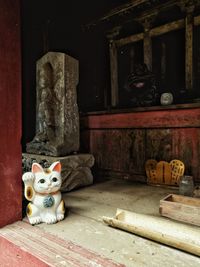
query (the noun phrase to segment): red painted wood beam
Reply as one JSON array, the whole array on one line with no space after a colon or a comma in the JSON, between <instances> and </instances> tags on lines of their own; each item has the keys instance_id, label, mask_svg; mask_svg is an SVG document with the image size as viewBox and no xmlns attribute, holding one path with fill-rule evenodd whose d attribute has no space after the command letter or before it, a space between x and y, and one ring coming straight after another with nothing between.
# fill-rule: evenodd
<instances>
[{"instance_id":1,"label":"red painted wood beam","mask_svg":"<svg viewBox=\"0 0 200 267\"><path fill-rule=\"evenodd\" d=\"M85 116L81 118L81 125L83 129L107 129L130 128L175 128L200 127L200 108L196 108L194 109L166 110L152 111L125 113L112 114L96 115L91 115Z\"/></svg>"},{"instance_id":2,"label":"red painted wood beam","mask_svg":"<svg viewBox=\"0 0 200 267\"><path fill-rule=\"evenodd\" d=\"M20 247L4 238L1 237L0 240L0 266L5 266L3 267L9 266L22 267L33 266L42 267L46 267L50 266L48 264L43 262L38 258L33 255L27 251L20 248Z\"/></svg>"},{"instance_id":3,"label":"red painted wood beam","mask_svg":"<svg viewBox=\"0 0 200 267\"><path fill-rule=\"evenodd\" d=\"M1 199L0 204L0 228L4 225L15 221L21 219L22 201L21 169L21 134L22 136L21 127L21 66L20 21L20 0L0 0L0 152L0 168L1 178L0 195Z\"/></svg>"}]
</instances>

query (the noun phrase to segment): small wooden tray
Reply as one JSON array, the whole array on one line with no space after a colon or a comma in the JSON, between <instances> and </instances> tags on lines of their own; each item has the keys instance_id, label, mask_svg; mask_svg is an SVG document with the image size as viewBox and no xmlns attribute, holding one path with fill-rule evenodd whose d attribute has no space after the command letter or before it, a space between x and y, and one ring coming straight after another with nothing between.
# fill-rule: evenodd
<instances>
[{"instance_id":1,"label":"small wooden tray","mask_svg":"<svg viewBox=\"0 0 200 267\"><path fill-rule=\"evenodd\" d=\"M171 194L160 200L160 208L159 210L161 215L179 221L195 225L200 226L200 199L191 197L188 197L180 195Z\"/></svg>"}]
</instances>

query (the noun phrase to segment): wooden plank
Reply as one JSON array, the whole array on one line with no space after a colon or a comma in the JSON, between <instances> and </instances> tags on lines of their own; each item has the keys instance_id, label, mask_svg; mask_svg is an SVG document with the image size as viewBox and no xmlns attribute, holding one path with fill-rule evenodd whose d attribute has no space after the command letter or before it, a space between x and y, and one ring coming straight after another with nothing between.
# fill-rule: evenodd
<instances>
[{"instance_id":1,"label":"wooden plank","mask_svg":"<svg viewBox=\"0 0 200 267\"><path fill-rule=\"evenodd\" d=\"M175 21L159 26L152 29L149 32L150 37L155 37L160 35L165 34L169 32L174 31L181 29L183 29L185 26L185 21L184 19L180 19L180 20ZM115 41L117 47L120 47L126 45L130 43L136 42L144 39L144 33L139 33L137 34L131 35L127 37L123 38L120 39ZM195 18L194 16L194 25L196 26L200 25L200 16L196 16Z\"/></svg>"},{"instance_id":2,"label":"wooden plank","mask_svg":"<svg viewBox=\"0 0 200 267\"><path fill-rule=\"evenodd\" d=\"M195 127L200 127L200 108L193 108L195 109L173 110L169 110L142 112L123 113L115 114L92 115L88 116L84 116L81 120L82 127L92 129L106 129L129 128L172 128Z\"/></svg>"},{"instance_id":3,"label":"wooden plank","mask_svg":"<svg viewBox=\"0 0 200 267\"><path fill-rule=\"evenodd\" d=\"M149 31L150 38L151 37L153 37L161 35L169 32L172 31L181 29L185 27L185 23L183 19L173 22L157 27L154 28ZM144 39L144 33L140 33L138 34L132 35L125 38L121 38L121 39L115 41L117 47L122 47L120 46L126 45L130 43L136 42Z\"/></svg>"},{"instance_id":4,"label":"wooden plank","mask_svg":"<svg viewBox=\"0 0 200 267\"><path fill-rule=\"evenodd\" d=\"M26 223L22 222L18 222L16 223L5 227L0 230L0 244L1 248L0 255L0 266L19 266L25 267L28 263L31 266L36 266L40 267L47 266L61 266L77 267L98 266L121 267L125 266L122 264L115 263L111 260L95 253L68 240L63 239L44 231L37 227L34 227ZM8 265L3 264L8 263Z\"/></svg>"},{"instance_id":5,"label":"wooden plank","mask_svg":"<svg viewBox=\"0 0 200 267\"><path fill-rule=\"evenodd\" d=\"M163 160L167 161L168 163L173 158L172 151L172 133L171 129L147 129L146 132L146 158L149 159L157 159L158 161Z\"/></svg>"},{"instance_id":6,"label":"wooden plank","mask_svg":"<svg viewBox=\"0 0 200 267\"><path fill-rule=\"evenodd\" d=\"M170 110L187 109L198 108L200 107L200 103L187 103L185 104L180 104L165 106L160 106L142 107L129 108L117 109L106 110L96 111L91 111L83 113L81 117L83 118L84 116L97 115L111 114L122 113L140 112L149 111L157 111Z\"/></svg>"},{"instance_id":7,"label":"wooden plank","mask_svg":"<svg viewBox=\"0 0 200 267\"><path fill-rule=\"evenodd\" d=\"M158 36L169 32L181 29L185 27L185 23L184 19L182 19L177 21L176 21L165 24L161 26L157 27L154 28L149 31L149 36L152 37ZM132 35L125 38L121 38L121 39L115 41L117 47L122 47L120 46L126 45L130 43L136 42L144 39L144 33L140 33L138 34ZM196 18L196 23L199 23L200 25L200 16Z\"/></svg>"},{"instance_id":8,"label":"wooden plank","mask_svg":"<svg viewBox=\"0 0 200 267\"><path fill-rule=\"evenodd\" d=\"M181 224L176 222L170 221L160 217L141 214L136 214L138 213L131 212L124 210L118 209L115 218L103 217L103 221L107 224L113 227L121 229L147 238L185 251L191 253L195 255L200 256L200 231L199 227Z\"/></svg>"},{"instance_id":9,"label":"wooden plank","mask_svg":"<svg viewBox=\"0 0 200 267\"><path fill-rule=\"evenodd\" d=\"M136 129L132 130L123 130L121 129L117 130L111 129L113 130L95 130L91 131L90 138L90 153L94 154L96 165L100 169L121 172L128 172L138 174L146 174L143 166L145 162L145 134L144 130L140 130ZM140 151L140 154L135 154L135 151Z\"/></svg>"},{"instance_id":10,"label":"wooden plank","mask_svg":"<svg viewBox=\"0 0 200 267\"><path fill-rule=\"evenodd\" d=\"M200 226L200 216L199 218L200 210L200 199L196 199L189 197L174 195L172 194L167 197L161 200L160 201L160 214L163 216L176 220L195 225Z\"/></svg>"},{"instance_id":11,"label":"wooden plank","mask_svg":"<svg viewBox=\"0 0 200 267\"><path fill-rule=\"evenodd\" d=\"M145 176L145 171L144 167L146 159L146 131L143 129L128 129L130 130L126 130L126 133L129 138L128 149L127 153L128 151L129 158L128 165L125 171L127 170L132 174L138 174L138 176ZM125 130L124 131L123 129L122 134L124 134ZM138 153L135 152L138 151Z\"/></svg>"},{"instance_id":12,"label":"wooden plank","mask_svg":"<svg viewBox=\"0 0 200 267\"><path fill-rule=\"evenodd\" d=\"M153 37L161 35L167 33L171 31L178 30L185 27L185 23L184 19L182 19L180 20L168 23L164 25L157 27L154 28L150 30L150 36Z\"/></svg>"},{"instance_id":13,"label":"wooden plank","mask_svg":"<svg viewBox=\"0 0 200 267\"><path fill-rule=\"evenodd\" d=\"M121 39L115 41L116 46L119 47L126 45L130 43L139 42L137 41L143 40L144 36L144 33L140 33L138 34L132 35L125 38L121 38Z\"/></svg>"},{"instance_id":14,"label":"wooden plank","mask_svg":"<svg viewBox=\"0 0 200 267\"><path fill-rule=\"evenodd\" d=\"M152 158L160 160L165 160L169 162L172 159L179 159L185 164L185 173L192 175L195 182L200 182L200 109L192 109L190 110L174 110L171 115L163 116L159 117L162 112L151 113L143 112L141 114L135 113L116 114L104 115L99 115L84 117L85 119L82 126L85 127L85 137L83 137L87 151L93 154L95 158L97 168L109 172L112 176L112 172L116 173L115 177L127 177L127 179L135 179L137 175L145 177L144 168L146 160ZM141 178L144 182L146 179Z\"/></svg>"},{"instance_id":15,"label":"wooden plank","mask_svg":"<svg viewBox=\"0 0 200 267\"><path fill-rule=\"evenodd\" d=\"M188 174L192 175L195 181L196 182L200 182L200 163L199 165L200 159L200 129L198 128L187 128L177 129L173 128L175 129L171 129L172 141L171 152L174 158L180 159L185 165L185 173Z\"/></svg>"},{"instance_id":16,"label":"wooden plank","mask_svg":"<svg viewBox=\"0 0 200 267\"><path fill-rule=\"evenodd\" d=\"M200 164L199 166L200 158L200 128L167 128L165 129L147 129L146 134L146 159L153 159L164 160L169 162L172 159L179 159L184 163L185 167L185 173L191 174L196 182L200 182Z\"/></svg>"},{"instance_id":17,"label":"wooden plank","mask_svg":"<svg viewBox=\"0 0 200 267\"><path fill-rule=\"evenodd\" d=\"M14 244L8 240L4 238L0 238L0 265L6 267L12 266L21 267L33 266L42 267L46 267L50 266L50 265L33 256L32 254L27 251L22 249Z\"/></svg>"},{"instance_id":18,"label":"wooden plank","mask_svg":"<svg viewBox=\"0 0 200 267\"><path fill-rule=\"evenodd\" d=\"M185 196L172 194L172 201L178 203L184 204L188 206L189 204L189 206L198 207L200 208L200 199L191 197L187 197ZM167 200L167 199L168 198L164 199Z\"/></svg>"}]
</instances>

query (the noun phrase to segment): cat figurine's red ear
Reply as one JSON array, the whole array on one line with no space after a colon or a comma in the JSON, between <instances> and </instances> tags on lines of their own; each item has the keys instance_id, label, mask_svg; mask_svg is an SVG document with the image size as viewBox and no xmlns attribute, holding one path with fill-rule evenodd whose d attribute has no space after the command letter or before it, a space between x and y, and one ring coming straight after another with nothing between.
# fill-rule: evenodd
<instances>
[{"instance_id":1,"label":"cat figurine's red ear","mask_svg":"<svg viewBox=\"0 0 200 267\"><path fill-rule=\"evenodd\" d=\"M32 168L32 172L35 173L39 172L43 172L43 169L41 165L37 163L33 163Z\"/></svg>"},{"instance_id":2,"label":"cat figurine's red ear","mask_svg":"<svg viewBox=\"0 0 200 267\"><path fill-rule=\"evenodd\" d=\"M56 162L54 163L50 166L50 170L52 171L61 172L61 163L60 162Z\"/></svg>"}]
</instances>

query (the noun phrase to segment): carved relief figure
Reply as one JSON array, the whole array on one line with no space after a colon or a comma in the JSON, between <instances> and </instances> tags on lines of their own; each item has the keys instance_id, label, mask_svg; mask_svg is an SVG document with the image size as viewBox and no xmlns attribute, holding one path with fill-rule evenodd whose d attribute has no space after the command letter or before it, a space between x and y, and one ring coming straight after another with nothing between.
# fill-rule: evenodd
<instances>
[{"instance_id":1,"label":"carved relief figure","mask_svg":"<svg viewBox=\"0 0 200 267\"><path fill-rule=\"evenodd\" d=\"M42 154L50 156L64 156L75 151L78 151L79 147L79 116L76 98L76 87L78 83L78 61L71 57L63 53L55 52L49 52L37 61L37 73L36 90L37 94L36 105L36 131L34 139L26 145L26 152L33 154Z\"/></svg>"},{"instance_id":2,"label":"carved relief figure","mask_svg":"<svg viewBox=\"0 0 200 267\"><path fill-rule=\"evenodd\" d=\"M54 115L54 98L55 96L53 88L54 88L53 70L51 65L47 62L41 69L38 74L38 97L40 100L38 104L38 130L36 135L34 139L35 142L47 142L53 139L54 135L55 116Z\"/></svg>"},{"instance_id":3,"label":"carved relief figure","mask_svg":"<svg viewBox=\"0 0 200 267\"><path fill-rule=\"evenodd\" d=\"M33 163L31 172L27 172L23 174L22 179L24 183L25 187L24 195L28 201L32 201L27 205L27 214L29 221L32 225L37 224L44 222L48 224L52 224L64 219L65 207L62 198L60 190L62 182L61 175L61 166L60 162L55 162L47 169L43 169L41 165L37 163Z\"/></svg>"}]
</instances>

